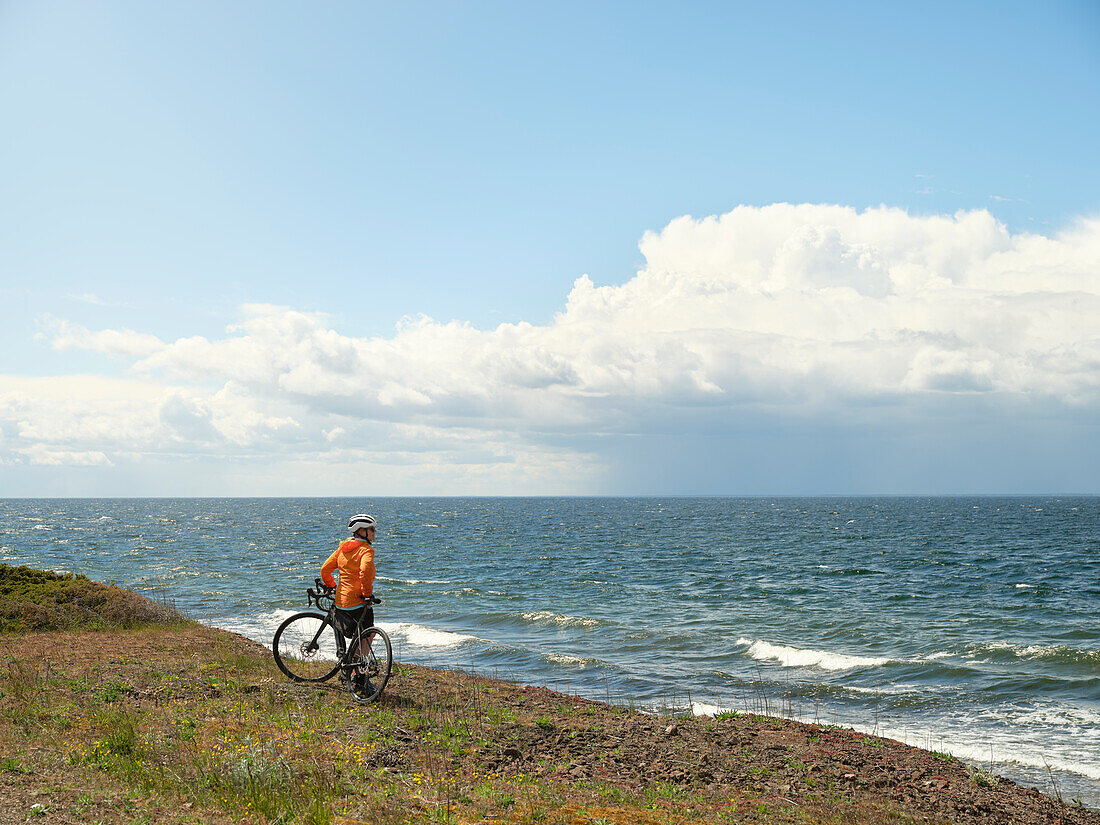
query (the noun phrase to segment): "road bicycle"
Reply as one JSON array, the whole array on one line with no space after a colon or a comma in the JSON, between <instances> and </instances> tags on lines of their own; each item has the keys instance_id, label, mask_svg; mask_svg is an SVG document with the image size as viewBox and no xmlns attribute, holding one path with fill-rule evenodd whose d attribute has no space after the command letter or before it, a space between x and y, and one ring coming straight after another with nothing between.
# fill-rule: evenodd
<instances>
[{"instance_id":1,"label":"road bicycle","mask_svg":"<svg viewBox=\"0 0 1100 825\"><path fill-rule=\"evenodd\" d=\"M307 602L325 613L309 611L297 613L286 619L275 632L272 648L277 667L290 679L301 682L324 682L338 673L356 701L366 705L380 697L390 676L392 665L392 644L386 632L377 626L358 627L347 643L336 622L334 588L328 587L319 579L315 579L317 590L307 589ZM381 599L371 597L370 604L381 604Z\"/></svg>"}]
</instances>

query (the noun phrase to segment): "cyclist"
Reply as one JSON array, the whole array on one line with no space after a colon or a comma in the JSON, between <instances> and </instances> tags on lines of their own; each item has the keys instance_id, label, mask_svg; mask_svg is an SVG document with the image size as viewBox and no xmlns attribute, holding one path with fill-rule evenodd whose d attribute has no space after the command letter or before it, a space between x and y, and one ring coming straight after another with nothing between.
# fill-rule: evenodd
<instances>
[{"instance_id":1,"label":"cyclist","mask_svg":"<svg viewBox=\"0 0 1100 825\"><path fill-rule=\"evenodd\" d=\"M375 573L373 540L376 532L377 519L367 514L357 514L349 520L348 527L353 536L341 542L336 550L324 563L321 570L321 578L328 587L336 587L335 600L335 616L341 635L337 636L338 652L342 655L345 649L344 637L351 638L355 636L360 626L371 627L374 623L373 607L371 603ZM366 654L368 639L362 639L360 653ZM339 582L334 581L332 573L339 569ZM361 681L365 679L364 674L355 674L354 679Z\"/></svg>"}]
</instances>

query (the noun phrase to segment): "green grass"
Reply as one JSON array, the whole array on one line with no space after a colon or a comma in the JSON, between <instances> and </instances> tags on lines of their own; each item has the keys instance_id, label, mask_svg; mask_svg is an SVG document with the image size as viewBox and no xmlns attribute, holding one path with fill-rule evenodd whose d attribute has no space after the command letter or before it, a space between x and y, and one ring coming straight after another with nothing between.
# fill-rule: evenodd
<instances>
[{"instance_id":1,"label":"green grass","mask_svg":"<svg viewBox=\"0 0 1100 825\"><path fill-rule=\"evenodd\" d=\"M995 787L998 783L999 779L996 775L977 767L971 767L968 771L971 781L977 785L983 787Z\"/></svg>"}]
</instances>

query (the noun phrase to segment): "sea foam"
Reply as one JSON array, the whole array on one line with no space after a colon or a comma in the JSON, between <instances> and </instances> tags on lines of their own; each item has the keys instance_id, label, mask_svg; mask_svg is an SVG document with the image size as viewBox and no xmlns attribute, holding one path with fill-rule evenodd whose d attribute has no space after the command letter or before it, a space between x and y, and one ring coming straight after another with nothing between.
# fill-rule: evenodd
<instances>
[{"instance_id":1,"label":"sea foam","mask_svg":"<svg viewBox=\"0 0 1100 825\"><path fill-rule=\"evenodd\" d=\"M528 621L538 623L552 623L563 627L570 626L593 627L599 625L600 621L596 619L559 614L549 611L532 611L521 614L521 618Z\"/></svg>"},{"instance_id":2,"label":"sea foam","mask_svg":"<svg viewBox=\"0 0 1100 825\"><path fill-rule=\"evenodd\" d=\"M773 644L766 641L740 638L736 644L749 646L746 652L751 658L761 661L777 661L785 667L815 667L831 671L880 666L890 661L888 658L854 656L845 654Z\"/></svg>"},{"instance_id":3,"label":"sea foam","mask_svg":"<svg viewBox=\"0 0 1100 825\"><path fill-rule=\"evenodd\" d=\"M484 640L472 635L442 630L414 623L377 623L380 627L392 636L403 638L410 645L421 648L452 648L470 642L479 642Z\"/></svg>"},{"instance_id":4,"label":"sea foam","mask_svg":"<svg viewBox=\"0 0 1100 825\"><path fill-rule=\"evenodd\" d=\"M449 580L432 580L409 578L411 579L394 578L382 576L377 576L375 580L384 582L402 584L409 584L411 585L429 583L427 584L450 584Z\"/></svg>"}]
</instances>

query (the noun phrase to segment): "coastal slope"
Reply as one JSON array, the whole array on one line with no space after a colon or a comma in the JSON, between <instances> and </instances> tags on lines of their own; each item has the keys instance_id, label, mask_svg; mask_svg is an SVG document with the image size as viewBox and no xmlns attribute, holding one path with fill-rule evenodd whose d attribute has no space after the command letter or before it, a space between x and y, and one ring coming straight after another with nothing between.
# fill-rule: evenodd
<instances>
[{"instance_id":1,"label":"coastal slope","mask_svg":"<svg viewBox=\"0 0 1100 825\"><path fill-rule=\"evenodd\" d=\"M338 684L296 685L281 677L267 648L234 634L203 626L161 610L156 621L97 630L59 629L16 630L0 637L0 822L100 823L443 822L648 823L699 822L873 823L930 822L1100 825L1100 814L994 776L946 756L854 731L752 714L692 718L657 716L539 688L406 664L397 666L380 704L360 708Z\"/></svg>"}]
</instances>

